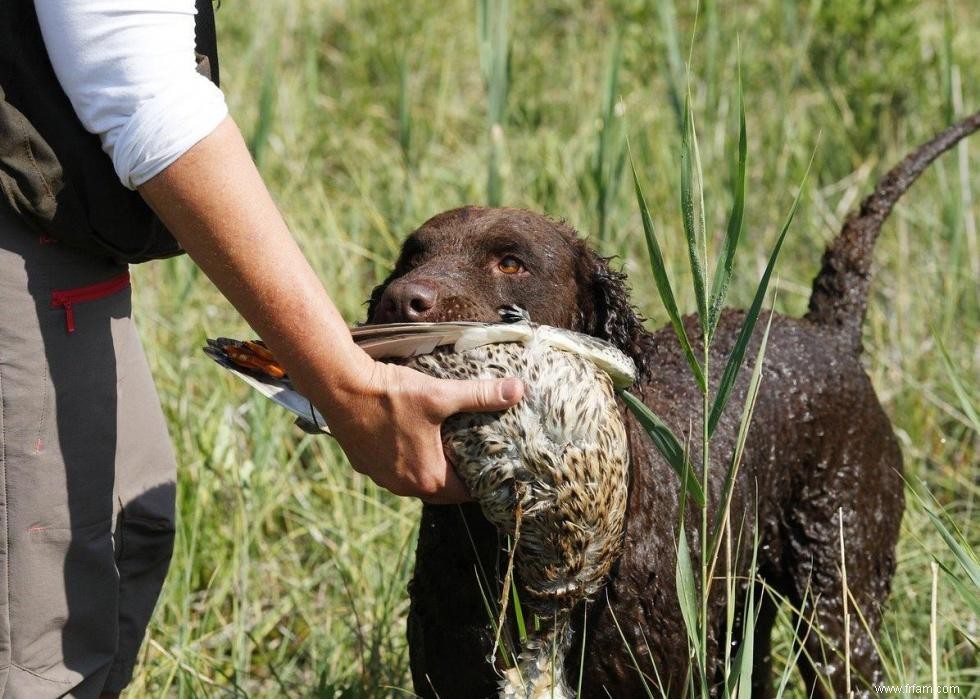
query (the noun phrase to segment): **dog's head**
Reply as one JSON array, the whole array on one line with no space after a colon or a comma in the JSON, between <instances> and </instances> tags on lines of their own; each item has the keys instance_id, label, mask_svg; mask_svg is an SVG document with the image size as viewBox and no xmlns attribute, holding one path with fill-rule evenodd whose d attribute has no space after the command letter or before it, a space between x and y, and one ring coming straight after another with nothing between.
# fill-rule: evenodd
<instances>
[{"instance_id":1,"label":"dog's head","mask_svg":"<svg viewBox=\"0 0 980 699\"><path fill-rule=\"evenodd\" d=\"M514 304L527 310L534 322L583 332L612 342L636 359L635 343L643 324L630 303L624 275L611 269L607 259L596 254L569 226L532 212L507 208L462 207L432 217L406 239L393 272L372 293L367 314L369 323L469 320L499 322L498 308Z\"/></svg>"}]
</instances>

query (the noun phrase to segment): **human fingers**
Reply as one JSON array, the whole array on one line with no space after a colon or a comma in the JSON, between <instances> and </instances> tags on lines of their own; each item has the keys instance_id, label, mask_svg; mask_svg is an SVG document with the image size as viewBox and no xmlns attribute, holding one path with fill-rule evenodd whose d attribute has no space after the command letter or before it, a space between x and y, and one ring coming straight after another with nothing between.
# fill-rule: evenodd
<instances>
[{"instance_id":1,"label":"human fingers","mask_svg":"<svg viewBox=\"0 0 980 699\"><path fill-rule=\"evenodd\" d=\"M430 467L440 485L432 492L424 493L418 497L428 504L457 504L467 502L473 499L468 489L456 473L449 459L443 456L440 466L439 460L433 460Z\"/></svg>"},{"instance_id":2,"label":"human fingers","mask_svg":"<svg viewBox=\"0 0 980 699\"><path fill-rule=\"evenodd\" d=\"M440 380L429 397L436 403L436 412L442 419L457 413L502 411L518 403L522 399L524 388L522 382L514 377L504 379L470 380Z\"/></svg>"}]
</instances>

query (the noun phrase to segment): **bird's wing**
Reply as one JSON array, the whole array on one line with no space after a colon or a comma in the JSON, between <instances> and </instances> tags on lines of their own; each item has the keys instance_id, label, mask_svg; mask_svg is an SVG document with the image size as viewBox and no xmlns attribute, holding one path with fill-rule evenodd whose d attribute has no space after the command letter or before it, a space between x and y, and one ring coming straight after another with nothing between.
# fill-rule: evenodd
<instances>
[{"instance_id":1,"label":"bird's wing","mask_svg":"<svg viewBox=\"0 0 980 699\"><path fill-rule=\"evenodd\" d=\"M609 375L616 389L626 389L636 381L636 366L632 359L616 347L604 340L573 331L547 326L538 326L537 333L537 340L558 349L579 355L589 360Z\"/></svg>"},{"instance_id":2,"label":"bird's wing","mask_svg":"<svg viewBox=\"0 0 980 699\"><path fill-rule=\"evenodd\" d=\"M454 351L460 352L484 345L505 342L527 342L532 336L532 326L525 323L504 324L500 323L450 322L432 323L402 323L357 327L350 330L355 343L375 359L409 358L433 352L437 347L452 346Z\"/></svg>"},{"instance_id":3,"label":"bird's wing","mask_svg":"<svg viewBox=\"0 0 980 699\"><path fill-rule=\"evenodd\" d=\"M617 388L627 388L635 379L635 367L631 359L607 342L580 333L528 323L524 313L520 319L506 323L447 322L429 323L403 323L357 327L350 330L354 341L374 359L405 359L430 353L440 347L452 347L455 352L462 352L488 344L515 342L527 344L533 341L543 342L556 348L584 356L609 374ZM209 339L204 351L217 362L264 395L298 416L297 424L309 433L330 433L325 420L308 399L295 390L284 370L261 342L219 338Z\"/></svg>"},{"instance_id":4,"label":"bird's wing","mask_svg":"<svg viewBox=\"0 0 980 699\"><path fill-rule=\"evenodd\" d=\"M454 351L460 352L487 344L528 341L532 335L532 327L526 323L496 324L465 322L447 322L443 323L404 323L351 328L352 339L374 359L405 359L433 352L438 347L451 346ZM323 417L306 397L295 390L284 370L261 342L235 340L227 338L209 339L204 350L209 356L262 394L298 416L297 423L302 429L312 433L329 433L329 429Z\"/></svg>"},{"instance_id":5,"label":"bird's wing","mask_svg":"<svg viewBox=\"0 0 980 699\"><path fill-rule=\"evenodd\" d=\"M293 413L297 416L297 424L306 431L312 433L329 433L329 429L323 417L313 406L311 402L294 389L288 377L283 374L277 376L270 374L268 368L246 362L249 356L255 357L254 348L255 343L246 343L226 338L207 339L208 345L203 348L206 354L260 393Z\"/></svg>"}]
</instances>

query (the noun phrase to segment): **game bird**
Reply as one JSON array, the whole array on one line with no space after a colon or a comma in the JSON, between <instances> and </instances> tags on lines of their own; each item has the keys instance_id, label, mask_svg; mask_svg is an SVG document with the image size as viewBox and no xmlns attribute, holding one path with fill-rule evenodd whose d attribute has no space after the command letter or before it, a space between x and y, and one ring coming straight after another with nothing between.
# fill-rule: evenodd
<instances>
[{"instance_id":1,"label":"game bird","mask_svg":"<svg viewBox=\"0 0 980 699\"><path fill-rule=\"evenodd\" d=\"M502 323L449 322L401 323L357 327L350 330L356 343L375 359L398 362L437 378L482 379L516 376L524 380L524 396L520 404L500 413L460 414L447 419L441 431L450 461L489 521L510 538L512 546L496 628L500 628L505 615L511 572L515 570L526 596L521 603L539 619L537 631L530 629L516 664L507 671L500 684L500 697L572 697L564 678L563 660L572 638L570 610L597 594L620 550L627 498L628 454L626 433L614 392L631 386L637 370L631 358L607 342L577 332L533 324L521 308L507 307L500 310ZM209 340L204 352L266 396L298 415L297 424L310 432L329 432L329 427L313 404L294 390L285 372L261 341Z\"/></svg>"}]
</instances>

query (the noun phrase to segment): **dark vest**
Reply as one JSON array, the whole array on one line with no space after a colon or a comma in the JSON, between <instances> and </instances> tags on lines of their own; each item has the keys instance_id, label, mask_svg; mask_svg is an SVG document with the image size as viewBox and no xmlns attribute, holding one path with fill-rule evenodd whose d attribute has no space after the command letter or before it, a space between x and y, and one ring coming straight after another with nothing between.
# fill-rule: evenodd
<instances>
[{"instance_id":1,"label":"dark vest","mask_svg":"<svg viewBox=\"0 0 980 699\"><path fill-rule=\"evenodd\" d=\"M0 206L7 204L42 235L52 237L68 245L123 262L138 262L181 254L181 247L137 193L121 185L109 158L102 149L99 137L85 130L56 78L43 42L33 0L0 0ZM214 16L210 0L197 0L196 37L199 70L218 83L218 70Z\"/></svg>"}]
</instances>

